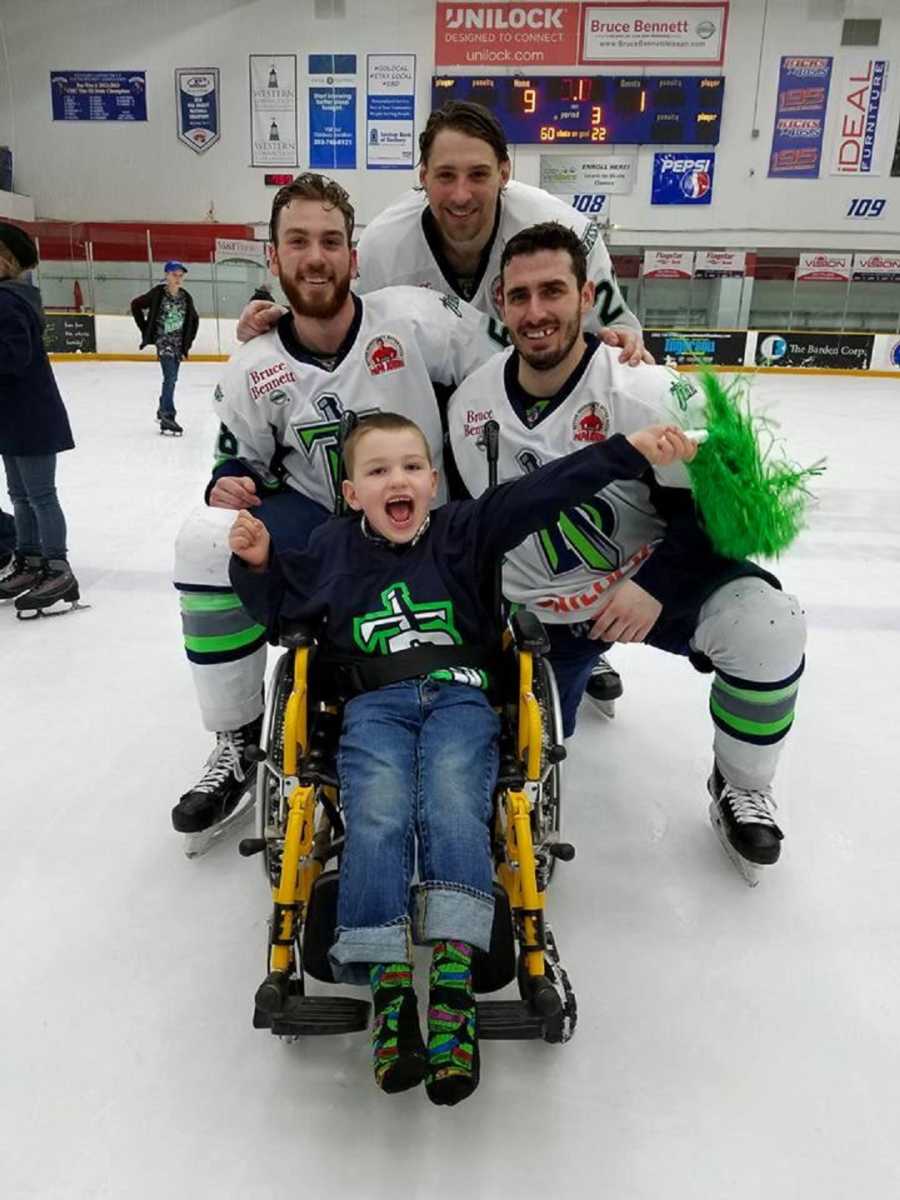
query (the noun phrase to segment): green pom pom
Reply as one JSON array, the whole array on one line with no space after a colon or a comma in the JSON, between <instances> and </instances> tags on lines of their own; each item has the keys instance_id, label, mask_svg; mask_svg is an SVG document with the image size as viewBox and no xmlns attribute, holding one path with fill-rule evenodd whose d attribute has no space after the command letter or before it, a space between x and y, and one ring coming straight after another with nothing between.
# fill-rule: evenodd
<instances>
[{"instance_id":1,"label":"green pom pom","mask_svg":"<svg viewBox=\"0 0 900 1200\"><path fill-rule=\"evenodd\" d=\"M711 372L703 372L700 380L706 399L707 440L701 444L694 460L688 466L695 501L703 524L717 553L737 560L751 556L776 557L793 542L804 525L806 509L811 496L806 486L809 479L823 473L824 459L804 469L780 456L771 421L751 412L749 401L749 386L737 378L725 388Z\"/></svg>"}]
</instances>

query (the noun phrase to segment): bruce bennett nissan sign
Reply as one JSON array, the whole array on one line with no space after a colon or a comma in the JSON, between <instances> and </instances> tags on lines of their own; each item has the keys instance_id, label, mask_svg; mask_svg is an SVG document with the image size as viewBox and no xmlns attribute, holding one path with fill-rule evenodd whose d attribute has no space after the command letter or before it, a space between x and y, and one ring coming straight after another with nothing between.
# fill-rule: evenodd
<instances>
[{"instance_id":1,"label":"bruce bennett nissan sign","mask_svg":"<svg viewBox=\"0 0 900 1200\"><path fill-rule=\"evenodd\" d=\"M728 15L728 3L698 3L678 4L607 4L582 6L582 64L628 64L639 66L675 64L685 66L721 66L723 62Z\"/></svg>"}]
</instances>

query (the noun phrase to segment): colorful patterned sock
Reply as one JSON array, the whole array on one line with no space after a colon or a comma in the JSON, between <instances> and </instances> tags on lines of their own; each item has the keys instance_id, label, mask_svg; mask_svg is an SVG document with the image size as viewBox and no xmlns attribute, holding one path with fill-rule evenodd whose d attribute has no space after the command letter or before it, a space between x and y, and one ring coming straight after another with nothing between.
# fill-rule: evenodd
<instances>
[{"instance_id":1,"label":"colorful patterned sock","mask_svg":"<svg viewBox=\"0 0 900 1200\"><path fill-rule=\"evenodd\" d=\"M431 966L428 1020L428 1073L425 1086L429 1097L435 1104L454 1105L472 1094L479 1082L479 1059L475 1000L471 978L472 945L457 941L443 941L435 944Z\"/></svg>"},{"instance_id":2,"label":"colorful patterned sock","mask_svg":"<svg viewBox=\"0 0 900 1200\"><path fill-rule=\"evenodd\" d=\"M406 963L380 964L369 964L369 974L373 995L375 1015L372 1038L375 1080L386 1093L396 1093L417 1085L424 1077L426 1069L426 1054L419 1024L416 996L412 986L412 966Z\"/></svg>"}]
</instances>

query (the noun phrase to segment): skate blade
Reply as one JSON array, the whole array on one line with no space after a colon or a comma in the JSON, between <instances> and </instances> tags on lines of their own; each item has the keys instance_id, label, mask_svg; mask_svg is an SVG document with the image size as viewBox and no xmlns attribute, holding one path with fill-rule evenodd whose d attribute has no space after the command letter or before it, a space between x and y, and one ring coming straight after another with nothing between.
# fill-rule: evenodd
<instances>
[{"instance_id":1,"label":"skate blade","mask_svg":"<svg viewBox=\"0 0 900 1200\"><path fill-rule=\"evenodd\" d=\"M762 864L755 864L746 859L734 848L729 840L715 800L713 799L709 806L709 816L715 832L726 854L749 887L755 887L759 884L763 868Z\"/></svg>"},{"instance_id":2,"label":"skate blade","mask_svg":"<svg viewBox=\"0 0 900 1200\"><path fill-rule=\"evenodd\" d=\"M615 700L607 700L601 701L594 698L589 693L585 693L585 697L588 701L593 709L602 715L605 719L610 720L615 719L615 708L616 704Z\"/></svg>"},{"instance_id":3,"label":"skate blade","mask_svg":"<svg viewBox=\"0 0 900 1200\"><path fill-rule=\"evenodd\" d=\"M57 617L72 612L89 609L92 605L76 601L59 601L54 604L43 608L17 610L17 618L24 621L33 620L38 618Z\"/></svg>"},{"instance_id":4,"label":"skate blade","mask_svg":"<svg viewBox=\"0 0 900 1200\"><path fill-rule=\"evenodd\" d=\"M256 798L255 787L245 792L235 809L219 823L197 832L185 834L184 851L187 859L194 859L207 853L229 828L243 823L251 817L254 811Z\"/></svg>"}]
</instances>

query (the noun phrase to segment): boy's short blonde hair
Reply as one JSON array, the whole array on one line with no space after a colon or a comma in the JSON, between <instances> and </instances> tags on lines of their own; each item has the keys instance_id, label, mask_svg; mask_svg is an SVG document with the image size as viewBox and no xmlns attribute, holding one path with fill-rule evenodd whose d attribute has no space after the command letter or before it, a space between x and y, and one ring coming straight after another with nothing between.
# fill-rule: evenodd
<instances>
[{"instance_id":1,"label":"boy's short blonde hair","mask_svg":"<svg viewBox=\"0 0 900 1200\"><path fill-rule=\"evenodd\" d=\"M377 412L360 418L346 439L343 446L343 456L347 478L353 478L354 456L359 443L366 434L374 431L397 432L405 430L413 430L421 440L429 466L433 466L431 454L427 439L421 428L413 421L400 414L389 412Z\"/></svg>"}]
</instances>

